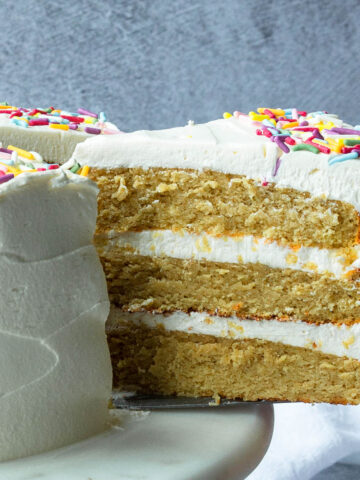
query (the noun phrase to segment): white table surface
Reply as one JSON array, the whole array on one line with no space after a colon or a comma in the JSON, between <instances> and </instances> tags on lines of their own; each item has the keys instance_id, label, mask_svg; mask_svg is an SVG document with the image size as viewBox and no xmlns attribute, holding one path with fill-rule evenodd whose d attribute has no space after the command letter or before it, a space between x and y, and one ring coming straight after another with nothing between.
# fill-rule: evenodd
<instances>
[{"instance_id":1,"label":"white table surface","mask_svg":"<svg viewBox=\"0 0 360 480\"><path fill-rule=\"evenodd\" d=\"M273 429L273 409L272 405L243 405L238 407L167 411L154 411L150 413L118 411L121 426L113 428L105 433L76 444L40 455L0 464L0 480L28 480L32 479L59 480L210 480L244 479L261 460L269 445Z\"/></svg>"}]
</instances>

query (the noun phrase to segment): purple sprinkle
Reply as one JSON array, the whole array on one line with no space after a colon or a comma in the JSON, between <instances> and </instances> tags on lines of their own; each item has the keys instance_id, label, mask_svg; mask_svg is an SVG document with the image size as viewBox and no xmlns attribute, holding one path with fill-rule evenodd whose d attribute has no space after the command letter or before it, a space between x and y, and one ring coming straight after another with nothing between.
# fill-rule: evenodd
<instances>
[{"instance_id":1,"label":"purple sprinkle","mask_svg":"<svg viewBox=\"0 0 360 480\"><path fill-rule=\"evenodd\" d=\"M0 152L11 154L13 153L13 151L6 148L1 147L0 150Z\"/></svg>"},{"instance_id":2,"label":"purple sprinkle","mask_svg":"<svg viewBox=\"0 0 360 480\"><path fill-rule=\"evenodd\" d=\"M304 121L300 123L299 126L308 126L309 125L308 121Z\"/></svg>"},{"instance_id":3,"label":"purple sprinkle","mask_svg":"<svg viewBox=\"0 0 360 480\"><path fill-rule=\"evenodd\" d=\"M80 114L88 116L95 118L98 118L98 115L94 113L89 111L82 108L80 108L76 111Z\"/></svg>"},{"instance_id":4,"label":"purple sprinkle","mask_svg":"<svg viewBox=\"0 0 360 480\"><path fill-rule=\"evenodd\" d=\"M74 123L70 123L69 125L69 129L75 130L78 129L78 124Z\"/></svg>"},{"instance_id":5,"label":"purple sprinkle","mask_svg":"<svg viewBox=\"0 0 360 480\"><path fill-rule=\"evenodd\" d=\"M274 176L276 176L278 172L281 162L281 158L277 158L273 173L271 174Z\"/></svg>"},{"instance_id":6,"label":"purple sprinkle","mask_svg":"<svg viewBox=\"0 0 360 480\"><path fill-rule=\"evenodd\" d=\"M94 134L99 134L101 133L101 129L96 128L92 127L85 127L84 131L87 133Z\"/></svg>"},{"instance_id":7,"label":"purple sprinkle","mask_svg":"<svg viewBox=\"0 0 360 480\"><path fill-rule=\"evenodd\" d=\"M10 173L11 174L5 174L7 175L0 176L0 184L4 183L12 179L13 177L14 179L14 174Z\"/></svg>"},{"instance_id":8,"label":"purple sprinkle","mask_svg":"<svg viewBox=\"0 0 360 480\"><path fill-rule=\"evenodd\" d=\"M324 138L321 134L318 128L315 128L312 132L313 137L324 140Z\"/></svg>"},{"instance_id":9,"label":"purple sprinkle","mask_svg":"<svg viewBox=\"0 0 360 480\"><path fill-rule=\"evenodd\" d=\"M284 153L289 153L290 149L289 148L283 141L279 136L276 136L274 141L283 152L284 150Z\"/></svg>"},{"instance_id":10,"label":"purple sprinkle","mask_svg":"<svg viewBox=\"0 0 360 480\"><path fill-rule=\"evenodd\" d=\"M326 130L329 131L331 133L335 133L347 135L356 135L360 136L360 130L350 129L346 128L334 127L330 129L332 130Z\"/></svg>"}]
</instances>

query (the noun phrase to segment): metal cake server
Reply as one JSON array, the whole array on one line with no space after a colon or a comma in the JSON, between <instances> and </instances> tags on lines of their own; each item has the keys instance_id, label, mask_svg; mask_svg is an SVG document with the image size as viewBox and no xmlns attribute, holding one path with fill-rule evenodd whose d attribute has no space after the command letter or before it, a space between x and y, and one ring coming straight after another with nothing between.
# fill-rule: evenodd
<instances>
[{"instance_id":1,"label":"metal cake server","mask_svg":"<svg viewBox=\"0 0 360 480\"><path fill-rule=\"evenodd\" d=\"M190 397L172 396L146 395L129 392L113 392L113 404L117 409L140 410L175 409L194 408L228 407L248 404L281 403L289 403L284 401L269 401L265 400L255 401L251 401L220 399L220 403L215 402L213 397Z\"/></svg>"}]
</instances>

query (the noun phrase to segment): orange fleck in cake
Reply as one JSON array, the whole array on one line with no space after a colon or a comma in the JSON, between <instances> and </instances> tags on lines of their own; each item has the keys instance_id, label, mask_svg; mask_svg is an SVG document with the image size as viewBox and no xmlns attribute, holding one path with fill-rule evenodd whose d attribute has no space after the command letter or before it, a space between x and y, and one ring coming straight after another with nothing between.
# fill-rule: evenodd
<instances>
[{"instance_id":1,"label":"orange fleck in cake","mask_svg":"<svg viewBox=\"0 0 360 480\"><path fill-rule=\"evenodd\" d=\"M95 240L105 271L112 308L107 327L116 387L155 393L197 396L217 396L249 400L270 399L351 404L360 404L360 302L359 293L360 127L351 127L333 115L322 112L307 113L292 109L263 109L245 115L238 112L210 123L158 131L142 131L116 136L98 136L77 145L71 162L92 167L89 176L99 185L99 212Z\"/></svg>"}]
</instances>

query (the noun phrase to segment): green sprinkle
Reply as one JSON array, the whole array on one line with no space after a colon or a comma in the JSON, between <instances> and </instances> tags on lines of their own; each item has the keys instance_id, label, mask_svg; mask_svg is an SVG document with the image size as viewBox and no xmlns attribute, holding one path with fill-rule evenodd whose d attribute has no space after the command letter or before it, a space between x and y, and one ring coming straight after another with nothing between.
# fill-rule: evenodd
<instances>
[{"instance_id":1,"label":"green sprinkle","mask_svg":"<svg viewBox=\"0 0 360 480\"><path fill-rule=\"evenodd\" d=\"M76 164L69 170L73 173L75 173L80 169L80 165L78 163L74 163Z\"/></svg>"},{"instance_id":2,"label":"green sprinkle","mask_svg":"<svg viewBox=\"0 0 360 480\"><path fill-rule=\"evenodd\" d=\"M316 154L319 153L319 149L317 147L307 144L306 144L302 143L304 144L299 144L294 146L292 149L292 151L306 150Z\"/></svg>"},{"instance_id":3,"label":"green sprinkle","mask_svg":"<svg viewBox=\"0 0 360 480\"><path fill-rule=\"evenodd\" d=\"M345 145L348 146L352 146L360 144L360 139L345 139L344 142Z\"/></svg>"}]
</instances>

